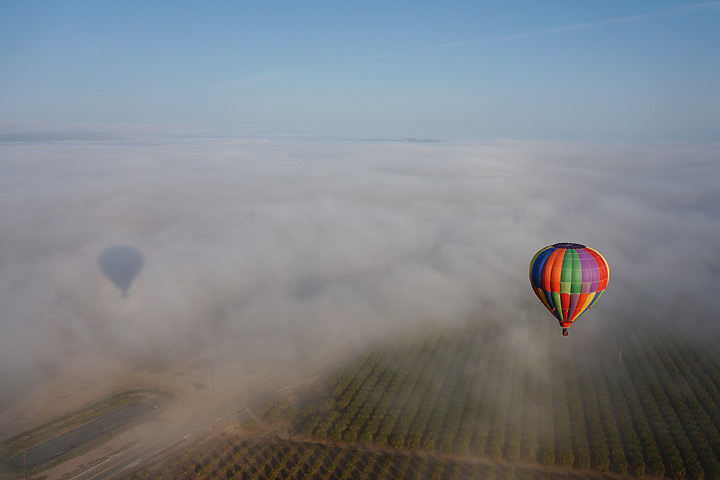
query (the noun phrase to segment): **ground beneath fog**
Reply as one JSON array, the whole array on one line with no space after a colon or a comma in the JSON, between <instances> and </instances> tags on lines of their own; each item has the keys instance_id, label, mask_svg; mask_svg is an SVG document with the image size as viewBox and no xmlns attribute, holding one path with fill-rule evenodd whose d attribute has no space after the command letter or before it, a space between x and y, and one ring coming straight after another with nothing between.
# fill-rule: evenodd
<instances>
[{"instance_id":1,"label":"ground beneath fog","mask_svg":"<svg viewBox=\"0 0 720 480\"><path fill-rule=\"evenodd\" d=\"M215 408L226 406L229 411L243 408L251 397L267 390L268 385L276 385L279 378L283 387L289 387L330 371L345 359L364 349L359 341L347 343L330 342L323 348L317 348L312 358L290 359L278 355L277 361L269 361L266 354L262 360L245 357L226 356L221 360L195 357L161 368L143 369L126 362L87 356L78 356L64 363L58 374L49 381L37 388L12 407L0 413L0 430L3 440L63 416L115 394L129 390L151 388L166 391L174 396L173 400L149 420L136 425L90 451L40 473L50 479L68 476L94 464L118 451L159 435L173 425L182 424ZM237 426L238 419L236 415L222 424Z\"/></svg>"},{"instance_id":2,"label":"ground beneath fog","mask_svg":"<svg viewBox=\"0 0 720 480\"><path fill-rule=\"evenodd\" d=\"M118 393L132 389L155 388L171 393L177 399L161 414L169 420L177 415L190 414L197 409L201 409L241 392L267 373L268 369L250 364L242 364L238 361L213 366L207 361L193 360L151 372L136 368L127 363L103 360L96 357L78 357L64 365L58 375L36 389L13 406L0 414L0 428L5 438L33 428Z\"/></svg>"}]
</instances>

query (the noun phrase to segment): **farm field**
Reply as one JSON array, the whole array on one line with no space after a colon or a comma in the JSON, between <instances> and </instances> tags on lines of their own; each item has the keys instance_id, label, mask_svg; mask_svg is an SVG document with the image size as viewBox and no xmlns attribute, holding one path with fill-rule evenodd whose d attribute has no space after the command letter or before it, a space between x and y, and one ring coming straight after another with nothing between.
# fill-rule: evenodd
<instances>
[{"instance_id":1,"label":"farm field","mask_svg":"<svg viewBox=\"0 0 720 480\"><path fill-rule=\"evenodd\" d=\"M336 445L307 441L295 441L279 439L243 439L233 435L216 438L191 451L178 454L170 461L146 469L133 475L132 480L149 479L192 479L203 478L229 480L234 479L358 479L477 480L523 479L530 480L541 480L550 479L569 480L618 478L614 476L530 465L514 465L497 462L488 462L467 457L438 456L422 452L396 451L358 446Z\"/></svg>"},{"instance_id":2,"label":"farm field","mask_svg":"<svg viewBox=\"0 0 720 480\"><path fill-rule=\"evenodd\" d=\"M301 471L299 478L490 478L546 478L545 467L558 479L558 471L571 476L616 478L620 476L720 479L720 357L710 338L684 336L666 329L605 328L604 334L574 333L564 340L552 323L537 325L521 323L510 328L471 321L465 325L411 337L373 349L343 367L313 392L299 398L272 398L256 411L258 425L286 431L287 440L224 439L225 445L204 459L188 457L182 464L190 476L201 470L213 478L289 478Z\"/></svg>"}]
</instances>

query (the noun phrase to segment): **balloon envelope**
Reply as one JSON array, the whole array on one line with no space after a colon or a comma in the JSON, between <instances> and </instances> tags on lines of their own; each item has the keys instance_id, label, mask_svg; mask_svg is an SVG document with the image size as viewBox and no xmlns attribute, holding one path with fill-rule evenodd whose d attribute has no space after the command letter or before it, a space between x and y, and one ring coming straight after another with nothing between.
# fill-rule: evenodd
<instances>
[{"instance_id":1,"label":"balloon envelope","mask_svg":"<svg viewBox=\"0 0 720 480\"><path fill-rule=\"evenodd\" d=\"M142 266L144 261L142 253L135 247L128 245L117 245L104 249L101 253L98 260L101 269L108 278L123 292L123 296L126 297L129 288Z\"/></svg>"},{"instance_id":2,"label":"balloon envelope","mask_svg":"<svg viewBox=\"0 0 720 480\"><path fill-rule=\"evenodd\" d=\"M600 298L607 286L609 278L609 267L603 256L595 250L584 245L573 243L558 243L544 248L537 252L530 263L530 281L535 293L549 311L556 317L563 328L567 328Z\"/></svg>"}]
</instances>

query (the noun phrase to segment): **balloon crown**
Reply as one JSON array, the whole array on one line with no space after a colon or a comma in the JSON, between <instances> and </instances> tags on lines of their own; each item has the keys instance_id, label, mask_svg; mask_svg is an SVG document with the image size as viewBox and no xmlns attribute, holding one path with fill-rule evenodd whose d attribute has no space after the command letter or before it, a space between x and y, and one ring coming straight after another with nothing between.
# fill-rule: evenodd
<instances>
[{"instance_id":1,"label":"balloon crown","mask_svg":"<svg viewBox=\"0 0 720 480\"><path fill-rule=\"evenodd\" d=\"M557 243L553 245L553 246L557 248L570 249L576 250L578 249L582 249L586 248L586 246L581 244L575 243Z\"/></svg>"}]
</instances>

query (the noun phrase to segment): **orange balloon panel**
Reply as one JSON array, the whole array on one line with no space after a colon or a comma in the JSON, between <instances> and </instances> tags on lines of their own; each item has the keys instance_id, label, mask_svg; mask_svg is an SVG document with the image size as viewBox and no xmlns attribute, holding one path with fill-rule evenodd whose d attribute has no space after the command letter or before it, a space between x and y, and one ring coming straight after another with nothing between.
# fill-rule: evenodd
<instances>
[{"instance_id":1,"label":"orange balloon panel","mask_svg":"<svg viewBox=\"0 0 720 480\"><path fill-rule=\"evenodd\" d=\"M572 243L558 243L542 249L536 253L530 264L530 280L535 293L545 306L558 320L562 327L567 328L599 299L607 286L609 278L609 267L603 256L595 250L580 244Z\"/></svg>"}]
</instances>

